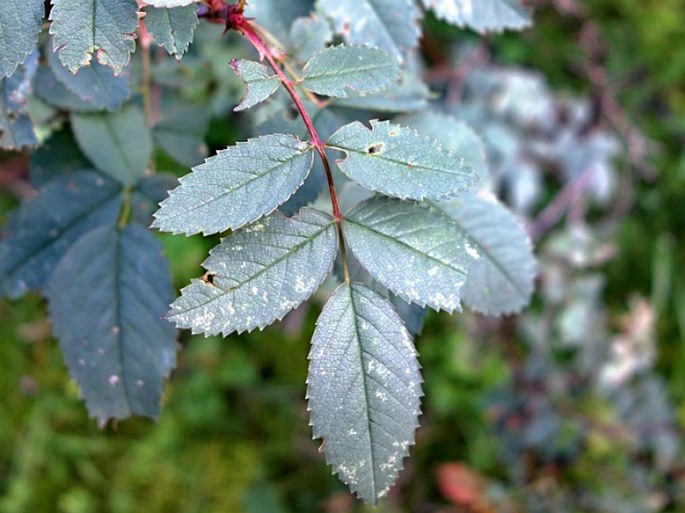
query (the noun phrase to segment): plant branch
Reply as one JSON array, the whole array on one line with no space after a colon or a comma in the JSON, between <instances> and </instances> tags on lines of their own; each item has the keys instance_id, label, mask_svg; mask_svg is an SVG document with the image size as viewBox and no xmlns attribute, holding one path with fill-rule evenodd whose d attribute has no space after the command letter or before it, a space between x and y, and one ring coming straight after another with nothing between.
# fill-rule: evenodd
<instances>
[{"instance_id":1,"label":"plant branch","mask_svg":"<svg viewBox=\"0 0 685 513\"><path fill-rule=\"evenodd\" d=\"M306 108L295 88L296 83L284 73L277 61L273 51L262 40L259 35L259 30L254 26L239 12L229 16L226 26L240 31L244 36L255 48L261 57L265 59L271 68L278 77L290 96L305 125L310 137L310 142L317 152L322 162L326 175L332 206L333 216L336 226L342 255L344 277L346 282L350 281L349 271L346 259L344 237L341 224L342 216L332 174L331 164L325 151L326 146L320 137Z\"/></svg>"}]
</instances>

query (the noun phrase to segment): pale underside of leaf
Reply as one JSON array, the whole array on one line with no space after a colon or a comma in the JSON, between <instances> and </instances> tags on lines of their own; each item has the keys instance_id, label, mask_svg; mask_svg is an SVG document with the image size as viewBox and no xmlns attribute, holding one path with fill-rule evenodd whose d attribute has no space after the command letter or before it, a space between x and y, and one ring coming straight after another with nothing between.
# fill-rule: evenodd
<instances>
[{"instance_id":1,"label":"pale underside of leaf","mask_svg":"<svg viewBox=\"0 0 685 513\"><path fill-rule=\"evenodd\" d=\"M531 25L531 19L529 10L523 6L521 0L423 0L424 6L433 10L438 17L454 24L461 26L465 25L479 32L498 31L505 29L522 29Z\"/></svg>"},{"instance_id":2,"label":"pale underside of leaf","mask_svg":"<svg viewBox=\"0 0 685 513\"><path fill-rule=\"evenodd\" d=\"M236 111L246 110L268 99L278 88L280 84L279 78L274 75L269 75L266 66L254 61L242 59L235 59L231 61L231 67L245 84L245 91L243 99L234 109Z\"/></svg>"},{"instance_id":3,"label":"pale underside of leaf","mask_svg":"<svg viewBox=\"0 0 685 513\"><path fill-rule=\"evenodd\" d=\"M414 130L387 122L372 120L370 130L358 121L344 126L331 136L327 142L328 146L348 153L346 159L337 161L339 168L350 178L366 188L387 195L404 199L438 199L452 196L472 186L476 181L475 172L465 164L463 157L447 152L433 140L419 135Z\"/></svg>"},{"instance_id":4,"label":"pale underside of leaf","mask_svg":"<svg viewBox=\"0 0 685 513\"><path fill-rule=\"evenodd\" d=\"M343 225L345 239L356 258L371 275L392 292L409 302L451 312L460 310L460 291L466 280L468 268L479 256L477 250L459 228L446 216L418 205L382 197L377 197L364 201L346 215Z\"/></svg>"},{"instance_id":5,"label":"pale underside of leaf","mask_svg":"<svg viewBox=\"0 0 685 513\"><path fill-rule=\"evenodd\" d=\"M368 44L388 51L398 62L402 62L406 51L416 47L420 33L419 24L420 11L412 0L319 0L318 6L332 21L336 31L341 34L347 43L356 44Z\"/></svg>"},{"instance_id":6,"label":"pale underside of leaf","mask_svg":"<svg viewBox=\"0 0 685 513\"><path fill-rule=\"evenodd\" d=\"M467 280L462 290L463 301L474 310L489 315L497 315L517 313L528 304L534 289L534 281L536 274L536 262L529 237L519 220L505 207L494 199L489 199L481 195L468 193L453 201L437 203L436 206L454 221L468 236L482 258L470 267Z\"/></svg>"},{"instance_id":7,"label":"pale underside of leaf","mask_svg":"<svg viewBox=\"0 0 685 513\"><path fill-rule=\"evenodd\" d=\"M417 357L411 337L389 302L363 285L353 283L340 286L323 309L312 340L307 394L314 438L322 438L327 461L346 484L364 501L374 504L387 493L402 468L403 460L413 442L420 412L421 379Z\"/></svg>"},{"instance_id":8,"label":"pale underside of leaf","mask_svg":"<svg viewBox=\"0 0 685 513\"><path fill-rule=\"evenodd\" d=\"M36 46L41 28L41 22L44 9L44 0L2 0L0 7L0 79L12 75L20 64L22 64Z\"/></svg>"},{"instance_id":9,"label":"pale underside of leaf","mask_svg":"<svg viewBox=\"0 0 685 513\"><path fill-rule=\"evenodd\" d=\"M398 79L400 71L397 61L390 56L386 51L365 46L338 46L327 48L319 52L304 66L302 86L318 94L342 98L348 98L348 92L354 95L366 95L381 91Z\"/></svg>"},{"instance_id":10,"label":"pale underside of leaf","mask_svg":"<svg viewBox=\"0 0 685 513\"><path fill-rule=\"evenodd\" d=\"M280 134L271 134L237 144L222 151L180 179L180 184L161 205L153 226L163 231L190 235L200 232L206 235L240 227L270 213L289 198L303 183L312 166L313 156L310 146L292 135Z\"/></svg>"},{"instance_id":11,"label":"pale underside of leaf","mask_svg":"<svg viewBox=\"0 0 685 513\"><path fill-rule=\"evenodd\" d=\"M201 0L145 0L144 3L158 8L171 8L187 6L198 2Z\"/></svg>"},{"instance_id":12,"label":"pale underside of leaf","mask_svg":"<svg viewBox=\"0 0 685 513\"><path fill-rule=\"evenodd\" d=\"M162 255L162 247L152 233L140 225L132 224L121 230L113 226L104 226L91 231L74 245L57 266L48 289L52 322L71 373L79 385L90 413L103 425L110 419L123 419L135 413L156 419L159 413L164 381L175 364L177 347L174 328L162 317L174 293L167 262Z\"/></svg>"},{"instance_id":13,"label":"pale underside of leaf","mask_svg":"<svg viewBox=\"0 0 685 513\"><path fill-rule=\"evenodd\" d=\"M138 6L136 0L53 0L53 5L50 15L51 24L49 33L53 35L53 50L59 52L59 57L62 63L73 72L91 62L93 52L97 52L99 63L112 67L117 75L129 61L130 55L135 49L135 33L138 27Z\"/></svg>"},{"instance_id":14,"label":"pale underside of leaf","mask_svg":"<svg viewBox=\"0 0 685 513\"><path fill-rule=\"evenodd\" d=\"M295 218L289 219L278 212L233 234L212 250L204 266L208 272L204 279L197 279L182 290L182 295L172 305L168 318L181 328L189 328L194 332L208 335L239 333L264 327L281 318L308 298L316 291L330 271L337 251L337 239L334 225L329 215L305 207Z\"/></svg>"}]
</instances>

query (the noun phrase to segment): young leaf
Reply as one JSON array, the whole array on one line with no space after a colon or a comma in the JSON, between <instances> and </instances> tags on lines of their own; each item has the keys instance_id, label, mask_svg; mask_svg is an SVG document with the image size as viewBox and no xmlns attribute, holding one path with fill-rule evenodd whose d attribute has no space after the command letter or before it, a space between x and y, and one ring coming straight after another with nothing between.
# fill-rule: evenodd
<instances>
[{"instance_id":1,"label":"young leaf","mask_svg":"<svg viewBox=\"0 0 685 513\"><path fill-rule=\"evenodd\" d=\"M3 0L0 4L0 50L0 79L13 75L18 66L23 63L36 46L41 29L41 25L44 8L44 0Z\"/></svg>"},{"instance_id":2,"label":"young leaf","mask_svg":"<svg viewBox=\"0 0 685 513\"><path fill-rule=\"evenodd\" d=\"M290 197L303 182L312 167L313 156L310 146L293 135L271 134L232 146L210 158L203 164L194 168L193 172L180 179L180 184L160 206L153 226L163 231L190 235L200 232L207 235L230 229L234 230L271 212Z\"/></svg>"},{"instance_id":3,"label":"young leaf","mask_svg":"<svg viewBox=\"0 0 685 513\"><path fill-rule=\"evenodd\" d=\"M460 310L460 289L465 284L468 267L479 258L477 250L459 228L446 216L417 205L382 197L374 197L360 204L344 217L343 228L346 241L357 259L369 273L391 291L407 301L420 305L448 311Z\"/></svg>"},{"instance_id":4,"label":"young leaf","mask_svg":"<svg viewBox=\"0 0 685 513\"><path fill-rule=\"evenodd\" d=\"M230 63L231 67L245 84L245 93L243 98L239 104L233 110L239 111L248 109L270 97L278 88L280 84L279 78L274 75L269 75L266 66L254 61L242 59L233 59Z\"/></svg>"},{"instance_id":5,"label":"young leaf","mask_svg":"<svg viewBox=\"0 0 685 513\"><path fill-rule=\"evenodd\" d=\"M62 63L74 73L81 67L88 65L91 61L93 52L97 51L100 63L112 67L117 75L128 62L131 54L135 48L134 35L138 25L138 6L136 0L53 0L50 15L51 24L49 32L53 35L53 50L57 52Z\"/></svg>"},{"instance_id":6,"label":"young leaf","mask_svg":"<svg viewBox=\"0 0 685 513\"><path fill-rule=\"evenodd\" d=\"M152 140L150 131L142 111L136 106L131 104L118 111L111 113L83 114L72 114L71 118L73 131L80 148L87 157L94 163L97 168L125 185L134 185L145 173L149 161L152 155Z\"/></svg>"},{"instance_id":7,"label":"young leaf","mask_svg":"<svg viewBox=\"0 0 685 513\"><path fill-rule=\"evenodd\" d=\"M112 69L97 62L93 62L88 66L81 68L75 74L61 64L55 52L48 51L48 61L56 79L60 81L70 91L91 105L97 110L108 110L113 111L119 109L125 100L129 98L131 93L128 76L124 74L116 76Z\"/></svg>"},{"instance_id":8,"label":"young leaf","mask_svg":"<svg viewBox=\"0 0 685 513\"><path fill-rule=\"evenodd\" d=\"M199 21L197 15L197 5L188 5L184 7L170 8L161 8L149 7L144 10L146 14L144 20L146 29L153 40L166 49L168 53L180 58L184 55L193 39L195 29Z\"/></svg>"},{"instance_id":9,"label":"young leaf","mask_svg":"<svg viewBox=\"0 0 685 513\"><path fill-rule=\"evenodd\" d=\"M302 86L318 94L335 97L346 98L349 91L356 95L364 95L381 91L398 79L400 70L396 61L386 52L382 50L365 46L337 46L327 48L319 52L304 66Z\"/></svg>"},{"instance_id":10,"label":"young leaf","mask_svg":"<svg viewBox=\"0 0 685 513\"><path fill-rule=\"evenodd\" d=\"M323 438L327 461L344 482L364 501L374 504L389 491L403 465L403 460L413 442L420 412L421 379L417 357L411 338L394 309L385 299L361 284L353 283L340 286L323 309L312 340L307 394L314 438Z\"/></svg>"},{"instance_id":11,"label":"young leaf","mask_svg":"<svg viewBox=\"0 0 685 513\"><path fill-rule=\"evenodd\" d=\"M202 264L208 271L204 279L197 279L182 290L182 295L172 305L168 317L180 328L190 328L194 334L202 332L208 335L238 333L264 327L279 319L311 296L319 287L329 272L337 252L337 238L334 224L329 215L305 207L296 218L289 219L277 212L261 221L233 234L212 250L208 259Z\"/></svg>"},{"instance_id":12,"label":"young leaf","mask_svg":"<svg viewBox=\"0 0 685 513\"><path fill-rule=\"evenodd\" d=\"M110 419L122 419L134 414L156 418L159 413L164 381L175 364L177 346L174 327L162 318L174 294L168 264L162 253L162 247L153 234L140 225L132 224L121 230L113 226L99 227L86 234L68 251L55 270L48 288L49 306L55 334L59 339L71 374L78 383L90 414L103 425Z\"/></svg>"},{"instance_id":13,"label":"young leaf","mask_svg":"<svg viewBox=\"0 0 685 513\"><path fill-rule=\"evenodd\" d=\"M345 41L352 44L367 44L378 47L389 52L398 62L402 62L404 52L417 46L420 33L419 23L420 11L412 0L319 0L318 7L332 20L335 30L344 37Z\"/></svg>"},{"instance_id":14,"label":"young leaf","mask_svg":"<svg viewBox=\"0 0 685 513\"><path fill-rule=\"evenodd\" d=\"M473 185L476 181L475 172L464 164L464 159L442 149L435 141L421 136L414 130L386 122L371 120L371 131L358 121L344 126L332 135L326 144L330 147L344 151L349 155L345 160L337 161L339 168L350 178L366 188L390 196L420 200L427 198L435 199L453 196Z\"/></svg>"},{"instance_id":15,"label":"young leaf","mask_svg":"<svg viewBox=\"0 0 685 513\"><path fill-rule=\"evenodd\" d=\"M307 17L300 17L294 21L290 29L289 38L290 43L288 46L290 54L296 59L304 62L312 58L318 51L322 49L332 40L333 36L328 21L317 13L313 13Z\"/></svg>"},{"instance_id":16,"label":"young leaf","mask_svg":"<svg viewBox=\"0 0 685 513\"><path fill-rule=\"evenodd\" d=\"M529 301L534 288L534 281L536 273L536 263L529 238L523 226L510 211L494 199L487 199L481 195L469 193L447 203L440 203L436 206L458 224L482 257L479 261L470 266L466 283L462 289L462 298L466 304L476 311L489 315L513 314L520 311Z\"/></svg>"},{"instance_id":17,"label":"young leaf","mask_svg":"<svg viewBox=\"0 0 685 513\"><path fill-rule=\"evenodd\" d=\"M121 207L121 190L118 184L94 172L79 171L67 176L56 178L42 188L36 198L24 202L16 215L15 222L6 232L0 245L0 289L15 299L30 290L40 290L44 288L55 266L72 244L86 232L100 225L115 223Z\"/></svg>"},{"instance_id":18,"label":"young leaf","mask_svg":"<svg viewBox=\"0 0 685 513\"><path fill-rule=\"evenodd\" d=\"M531 25L530 11L522 6L522 0L423 0L424 7L433 9L437 17L460 26L468 26L479 32L498 31L505 29L523 29Z\"/></svg>"},{"instance_id":19,"label":"young leaf","mask_svg":"<svg viewBox=\"0 0 685 513\"><path fill-rule=\"evenodd\" d=\"M35 145L37 141L28 111L28 95L31 83L37 67L37 51L27 58L25 63L17 68L11 77L0 78L0 148L11 149L17 149L22 147Z\"/></svg>"}]
</instances>

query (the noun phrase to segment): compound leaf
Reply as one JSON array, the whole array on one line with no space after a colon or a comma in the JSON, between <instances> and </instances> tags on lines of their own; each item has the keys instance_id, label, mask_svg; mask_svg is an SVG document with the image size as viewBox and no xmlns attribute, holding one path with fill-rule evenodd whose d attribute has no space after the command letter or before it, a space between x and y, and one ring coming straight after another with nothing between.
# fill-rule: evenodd
<instances>
[{"instance_id":1,"label":"compound leaf","mask_svg":"<svg viewBox=\"0 0 685 513\"><path fill-rule=\"evenodd\" d=\"M0 247L0 289L15 299L30 290L43 290L56 264L66 252L83 234L97 226L115 223L121 207L121 188L117 183L91 171L79 171L67 176L60 176L41 188L38 196L23 203L15 216L15 222L7 229Z\"/></svg>"},{"instance_id":2,"label":"compound leaf","mask_svg":"<svg viewBox=\"0 0 685 513\"><path fill-rule=\"evenodd\" d=\"M3 0L0 4L0 59L0 79L11 76L20 64L24 62L35 47L38 41L44 9L44 0Z\"/></svg>"},{"instance_id":3,"label":"compound leaf","mask_svg":"<svg viewBox=\"0 0 685 513\"><path fill-rule=\"evenodd\" d=\"M420 30L418 22L420 13L413 0L319 0L318 6L332 21L336 32L343 35L346 42L353 44L367 44L376 46L389 52L397 61L403 62L403 52L417 46Z\"/></svg>"},{"instance_id":4,"label":"compound leaf","mask_svg":"<svg viewBox=\"0 0 685 513\"><path fill-rule=\"evenodd\" d=\"M466 280L468 267L480 257L473 244L455 224L445 215L414 204L383 197L375 197L361 203L345 216L343 224L345 239L355 256L366 270L377 280L391 291L407 301L420 305L448 311L460 310L460 290Z\"/></svg>"},{"instance_id":5,"label":"compound leaf","mask_svg":"<svg viewBox=\"0 0 685 513\"><path fill-rule=\"evenodd\" d=\"M180 180L180 184L160 206L153 226L163 231L190 235L200 232L206 235L240 227L270 213L291 196L306 178L312 166L313 156L310 146L293 135L271 134L243 142L219 152Z\"/></svg>"},{"instance_id":6,"label":"compound leaf","mask_svg":"<svg viewBox=\"0 0 685 513\"><path fill-rule=\"evenodd\" d=\"M137 106L131 104L118 111L110 113L71 114L72 128L76 139L83 153L94 163L97 168L125 185L134 185L145 173L149 161L152 155L152 139L149 127L142 112Z\"/></svg>"},{"instance_id":7,"label":"compound leaf","mask_svg":"<svg viewBox=\"0 0 685 513\"><path fill-rule=\"evenodd\" d=\"M75 74L61 64L55 52L48 52L48 61L56 79L62 83L66 88L97 110L108 110L113 111L119 109L131 93L128 77L124 74L116 76L112 69L97 62L93 62L88 66L79 69Z\"/></svg>"},{"instance_id":8,"label":"compound leaf","mask_svg":"<svg viewBox=\"0 0 685 513\"><path fill-rule=\"evenodd\" d=\"M329 272L337 252L337 240L335 227L329 215L304 207L296 217L290 219L277 212L261 221L253 224L225 239L210 252L210 256L203 264L208 272L203 279L197 279L182 290L182 295L172 305L168 318L180 328L190 328L194 334L202 332L208 335L238 333L264 327L279 319L308 298L317 290Z\"/></svg>"},{"instance_id":9,"label":"compound leaf","mask_svg":"<svg viewBox=\"0 0 685 513\"><path fill-rule=\"evenodd\" d=\"M37 68L37 52L33 52L26 60L10 77L0 78L0 148L11 149L17 149L22 147L35 145L37 141L32 122L29 116L28 107L28 97L35 72Z\"/></svg>"},{"instance_id":10,"label":"compound leaf","mask_svg":"<svg viewBox=\"0 0 685 513\"><path fill-rule=\"evenodd\" d=\"M146 29L153 40L166 49L168 53L174 55L178 58L183 56L192 41L196 27L199 23L196 5L188 5L183 7L169 8L161 8L149 7L144 10L146 14L144 20Z\"/></svg>"},{"instance_id":11,"label":"compound leaf","mask_svg":"<svg viewBox=\"0 0 685 513\"><path fill-rule=\"evenodd\" d=\"M420 412L421 380L416 352L409 334L398 315L388 301L361 284L353 283L340 286L323 309L312 340L307 394L314 438L323 438L327 462L362 500L374 504L388 492L402 467L403 460L413 442Z\"/></svg>"},{"instance_id":12,"label":"compound leaf","mask_svg":"<svg viewBox=\"0 0 685 513\"><path fill-rule=\"evenodd\" d=\"M365 46L341 46L325 48L315 55L304 67L302 86L318 94L335 97L344 98L348 97L348 91L356 95L363 95L379 92L398 79L400 70L396 60L391 57L388 53L382 50Z\"/></svg>"},{"instance_id":13,"label":"compound leaf","mask_svg":"<svg viewBox=\"0 0 685 513\"><path fill-rule=\"evenodd\" d=\"M505 29L522 29L531 25L531 19L529 10L523 6L521 0L423 0L424 7L433 9L437 17L454 24L461 26L465 25L479 32L498 31Z\"/></svg>"},{"instance_id":14,"label":"compound leaf","mask_svg":"<svg viewBox=\"0 0 685 513\"><path fill-rule=\"evenodd\" d=\"M358 121L344 126L332 135L326 144L330 147L344 151L349 155L345 160L337 161L339 168L351 179L368 189L394 197L421 200L426 198L435 199L452 196L474 184L476 180L475 172L464 164L464 159L445 150L433 140L419 135L414 130L386 122L372 120L370 130Z\"/></svg>"},{"instance_id":15,"label":"compound leaf","mask_svg":"<svg viewBox=\"0 0 685 513\"><path fill-rule=\"evenodd\" d=\"M174 327L162 318L174 294L168 264L162 253L162 247L152 233L139 224L132 224L123 229L112 226L102 226L87 233L68 251L55 270L48 288L48 296L54 332L59 339L71 374L79 385L89 411L103 425L110 419L122 419L134 414L155 418L159 413L164 381L175 364L177 347Z\"/></svg>"},{"instance_id":16,"label":"compound leaf","mask_svg":"<svg viewBox=\"0 0 685 513\"><path fill-rule=\"evenodd\" d=\"M280 84L279 78L274 75L269 75L266 66L254 61L243 59L233 59L230 64L232 68L239 77L245 83L245 93L243 98L239 104L233 110L239 111L248 109L255 105L264 101L272 95L278 88Z\"/></svg>"},{"instance_id":17,"label":"compound leaf","mask_svg":"<svg viewBox=\"0 0 685 513\"><path fill-rule=\"evenodd\" d=\"M135 49L135 35L138 25L138 6L136 0L53 0L50 15L51 24L49 33L53 35L53 50L57 52L62 63L74 73L81 67L88 65L92 58L91 54L97 51L98 60L103 64L112 67L118 75L129 60L131 52Z\"/></svg>"},{"instance_id":18,"label":"compound leaf","mask_svg":"<svg viewBox=\"0 0 685 513\"><path fill-rule=\"evenodd\" d=\"M467 280L462 290L462 297L465 303L474 310L489 315L509 314L518 312L529 303L534 287L534 281L536 273L536 262L528 235L518 219L505 207L493 198L489 199L480 195L468 193L447 203L440 203L436 206L447 215L468 235L469 239L482 258L470 267Z\"/></svg>"}]
</instances>

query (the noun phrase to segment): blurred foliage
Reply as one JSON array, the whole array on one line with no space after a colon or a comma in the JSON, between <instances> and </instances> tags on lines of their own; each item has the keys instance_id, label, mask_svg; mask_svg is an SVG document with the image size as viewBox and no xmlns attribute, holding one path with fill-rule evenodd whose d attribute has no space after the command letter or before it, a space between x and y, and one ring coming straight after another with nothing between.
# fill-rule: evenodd
<instances>
[{"instance_id":1,"label":"blurred foliage","mask_svg":"<svg viewBox=\"0 0 685 513\"><path fill-rule=\"evenodd\" d=\"M447 317L430 314L418 343L425 381L424 411L415 449L390 498L375 512L676 512L685 510L685 473L681 441L685 422L685 282L679 270L685 260L685 248L677 243L685 231L685 16L682 0L586 0L579 10L556 10L552 2L542 2L532 31L488 37L485 47L497 62L539 69L556 92L587 95L596 107L608 93L615 96L620 113L598 109L598 122L616 130L624 145L616 161L619 176L633 176L630 189L619 189L633 210L604 217L614 206L592 205L585 224L561 223L542 235L538 250L543 261L539 295L530 313L518 320L490 321L472 316ZM36 298L18 303L0 302L0 393L4 399L0 423L0 513L170 512L366 512L331 474L310 435L304 394L308 346L317 306L299 309L279 325L261 332L225 339L183 336L180 364L167 389L167 402L158 425L136 418L101 431L87 416L53 339L42 302ZM159 70L159 81L183 80L188 101L209 99L213 116L208 147L219 147L241 136L239 125L228 113L237 90L235 82L213 83L193 65ZM214 241L198 238L162 237L179 286L201 273L199 264ZM477 38L429 19L424 52L436 68L456 42L477 44ZM0 210L3 217L23 191L20 179L1 189ZM543 175L538 208L557 196L558 175ZM232 51L217 44L208 67L223 68ZM3 172L22 168L20 159L3 161ZM636 129L646 136L644 153L636 149ZM158 155L158 168L170 169L171 158ZM208 29L201 44L210 44L215 34ZM599 81L587 72L605 72Z\"/></svg>"}]
</instances>

